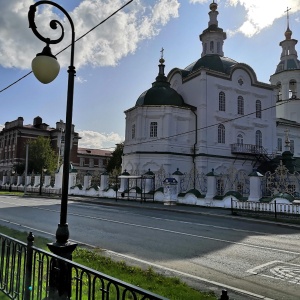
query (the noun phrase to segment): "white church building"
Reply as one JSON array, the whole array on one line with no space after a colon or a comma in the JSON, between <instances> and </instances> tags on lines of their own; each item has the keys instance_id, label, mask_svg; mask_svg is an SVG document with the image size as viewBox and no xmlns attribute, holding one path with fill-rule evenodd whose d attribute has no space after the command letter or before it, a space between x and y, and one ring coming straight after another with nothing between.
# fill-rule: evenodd
<instances>
[{"instance_id":1,"label":"white church building","mask_svg":"<svg viewBox=\"0 0 300 300\"><path fill-rule=\"evenodd\" d=\"M223 46L227 34L218 25L218 5L213 1L210 5L208 26L199 36L202 47L201 57L184 69L173 68L166 77L163 53L159 61L158 75L150 88L140 95L132 108L125 111L126 119L126 127L122 166L123 173L133 175L142 175L150 171L156 175L156 188L163 179L178 174L185 177L186 184L178 191L197 190L202 194L207 193L207 175L229 176L234 177L226 189L224 181L217 179L217 188L221 194L234 189L244 194L250 194L249 179L245 178L255 170L256 174L263 174L276 168L282 160L285 165L287 152L289 171L297 171L297 156L300 157L299 121L300 117L300 102L297 97L300 93L300 65L295 47L297 40L291 38L292 34L288 24L284 39L280 44L282 51L279 64L270 79L270 83L259 82L254 71L249 65L238 62L224 55Z\"/></svg>"}]
</instances>

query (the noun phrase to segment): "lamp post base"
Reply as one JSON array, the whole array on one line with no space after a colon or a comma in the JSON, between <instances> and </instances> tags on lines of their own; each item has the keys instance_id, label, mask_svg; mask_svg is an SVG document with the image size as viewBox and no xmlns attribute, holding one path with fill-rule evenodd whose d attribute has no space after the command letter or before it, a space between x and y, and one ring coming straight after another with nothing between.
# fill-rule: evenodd
<instances>
[{"instance_id":1,"label":"lamp post base","mask_svg":"<svg viewBox=\"0 0 300 300\"><path fill-rule=\"evenodd\" d=\"M53 243L48 243L47 245L50 251L56 255L61 257L65 259L52 258L50 264L49 290L49 299L70 299L71 297L72 268L68 262L63 259L72 260L72 254L78 244L68 241L69 233L68 228L68 224L59 224L57 230L56 237L57 241Z\"/></svg>"}]
</instances>

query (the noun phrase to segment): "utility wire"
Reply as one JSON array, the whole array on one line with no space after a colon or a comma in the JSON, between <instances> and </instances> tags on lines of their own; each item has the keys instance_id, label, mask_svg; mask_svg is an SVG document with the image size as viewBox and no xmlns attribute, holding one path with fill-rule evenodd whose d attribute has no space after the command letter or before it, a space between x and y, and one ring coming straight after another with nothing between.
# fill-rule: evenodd
<instances>
[{"instance_id":1,"label":"utility wire","mask_svg":"<svg viewBox=\"0 0 300 300\"><path fill-rule=\"evenodd\" d=\"M75 40L75 43L80 40L105 22L124 8L134 1L135 0L130 0L122 6L117 10L110 15L105 19L92 28L84 34ZM17 80L1 90L0 89L0 93L6 90L19 82L25 78L33 72L31 71L29 72ZM58 55L67 49L72 45L70 44L64 48L55 55Z\"/></svg>"},{"instance_id":2,"label":"utility wire","mask_svg":"<svg viewBox=\"0 0 300 300\"><path fill-rule=\"evenodd\" d=\"M255 112L247 113L249 114L239 116L235 118L226 120L222 122L217 123L206 126L192 130L181 133L176 134L166 137L156 138L158 139L152 139L148 141L146 141L135 143L128 143L129 146L133 146L138 145L150 143L157 141L170 139L176 137L188 134L194 133L201 130L207 129L213 127L218 126L221 124L225 124L251 115L256 114L256 110ZM290 99L286 100L282 100L280 104L276 103L275 105L260 110L260 111L264 111L280 106L292 101L299 101L299 99Z\"/></svg>"}]
</instances>

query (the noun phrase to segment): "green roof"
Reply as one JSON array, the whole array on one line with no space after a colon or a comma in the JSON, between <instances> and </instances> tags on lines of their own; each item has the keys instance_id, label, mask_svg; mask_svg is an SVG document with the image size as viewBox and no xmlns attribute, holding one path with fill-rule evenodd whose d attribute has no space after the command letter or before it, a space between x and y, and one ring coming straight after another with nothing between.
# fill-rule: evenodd
<instances>
[{"instance_id":1,"label":"green roof","mask_svg":"<svg viewBox=\"0 0 300 300\"><path fill-rule=\"evenodd\" d=\"M141 94L136 102L135 106L152 105L164 105L183 106L185 105L184 101L181 95L177 93L174 89L170 87L170 83L165 80L162 79L164 78L158 78L162 76L158 76L156 81L152 84L152 87Z\"/></svg>"},{"instance_id":2,"label":"green roof","mask_svg":"<svg viewBox=\"0 0 300 300\"><path fill-rule=\"evenodd\" d=\"M203 67L204 68L210 69L216 71L227 74L230 74L231 69L237 62L229 58L220 56L221 55L213 54L209 54L202 57L198 60L191 64L185 68L185 71L194 72L198 70Z\"/></svg>"}]
</instances>

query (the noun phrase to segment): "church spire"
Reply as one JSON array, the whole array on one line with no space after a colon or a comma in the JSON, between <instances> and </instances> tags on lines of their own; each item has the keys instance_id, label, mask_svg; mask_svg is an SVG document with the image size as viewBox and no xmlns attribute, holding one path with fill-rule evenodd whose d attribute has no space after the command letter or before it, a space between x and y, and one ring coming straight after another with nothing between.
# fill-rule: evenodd
<instances>
[{"instance_id":1,"label":"church spire","mask_svg":"<svg viewBox=\"0 0 300 300\"><path fill-rule=\"evenodd\" d=\"M300 69L300 63L298 59L297 58L298 56L295 47L298 41L296 39L292 39L292 32L290 29L289 14L289 10L290 12L291 8L286 8L288 9L284 12L287 14L287 28L284 34L285 36L285 40L281 41L279 45L282 47L281 57L280 58L280 62L277 66L275 73L277 73L290 70Z\"/></svg>"},{"instance_id":2,"label":"church spire","mask_svg":"<svg viewBox=\"0 0 300 300\"><path fill-rule=\"evenodd\" d=\"M285 33L286 40L290 40L292 35L292 32L289 27L289 11L292 9L287 7L287 10L285 11L287 14L287 29Z\"/></svg>"},{"instance_id":3,"label":"church spire","mask_svg":"<svg viewBox=\"0 0 300 300\"><path fill-rule=\"evenodd\" d=\"M159 64L160 63L158 66L159 68L159 72L157 78L156 76L156 81L151 85L156 85L163 82L163 83L167 83L167 77L165 75L164 71L165 67L164 62L165 62L164 55L164 50L163 46L160 52L161 52L161 56L159 60ZM168 84L169 86L169 83Z\"/></svg>"},{"instance_id":4,"label":"church spire","mask_svg":"<svg viewBox=\"0 0 300 300\"><path fill-rule=\"evenodd\" d=\"M209 17L208 28L204 30L202 34L199 36L200 40L202 43L202 52L201 57L202 57L208 54L215 54L220 56L224 56L223 47L224 40L226 39L226 34L227 33L223 32L223 29L218 27L218 22L217 17L219 13L217 10L218 6L216 2L213 0L209 7L210 8Z\"/></svg>"}]
</instances>

